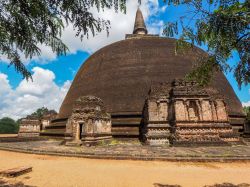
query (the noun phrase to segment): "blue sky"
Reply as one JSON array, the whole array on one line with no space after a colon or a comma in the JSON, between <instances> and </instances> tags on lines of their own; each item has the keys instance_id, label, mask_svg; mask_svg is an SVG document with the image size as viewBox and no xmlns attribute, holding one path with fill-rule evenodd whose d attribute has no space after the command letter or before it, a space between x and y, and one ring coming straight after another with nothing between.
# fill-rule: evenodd
<instances>
[{"instance_id":1,"label":"blue sky","mask_svg":"<svg viewBox=\"0 0 250 187\"><path fill-rule=\"evenodd\" d=\"M106 33L102 33L93 38L85 39L81 42L80 39L75 37L72 26L68 26L62 36L63 40L70 48L70 52L65 56L56 57L47 47L41 46L42 52L42 56L29 60L25 60L27 68L33 73L34 81L27 83L20 75L16 73L13 67L8 67L8 61L4 58L4 60L0 61L0 83L1 87L0 92L0 117L9 116L16 119L24 116L35 110L36 108L44 106L49 108L58 110L63 99L75 75L80 67L91 54L105 45L124 39L126 33L131 33L133 29L134 18L137 7L135 0L128 0L127 14L126 15L114 13L115 12L110 10L108 11L99 13L95 12L96 15L102 16L111 21L110 37L106 37ZM161 34L164 22L168 21L172 21L178 18L186 8L182 7L177 8L172 6L168 7L160 0L145 0L141 6L141 9L144 15L149 32L153 34ZM241 102L250 104L250 86L242 86L241 91L238 86L231 72L225 75L235 91ZM237 60L237 55L235 58L230 60L230 63L235 63ZM52 97L56 97L56 99L51 99Z\"/></svg>"}]
</instances>

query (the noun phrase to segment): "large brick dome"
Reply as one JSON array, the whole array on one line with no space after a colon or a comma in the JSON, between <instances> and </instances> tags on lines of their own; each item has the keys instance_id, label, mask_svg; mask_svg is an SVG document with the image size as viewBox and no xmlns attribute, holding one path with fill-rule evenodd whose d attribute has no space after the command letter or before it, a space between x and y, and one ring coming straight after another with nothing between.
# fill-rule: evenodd
<instances>
[{"instance_id":1,"label":"large brick dome","mask_svg":"<svg viewBox=\"0 0 250 187\"><path fill-rule=\"evenodd\" d=\"M58 118L52 121L52 125L41 134L46 135L64 136L67 120L71 115L74 102L81 96L92 95L99 98L104 102L107 112L111 113L112 125L112 136L126 138L139 138L143 108L151 86L160 83L171 82L175 79L183 79L186 74L190 72L197 57L205 54L205 52L197 48L185 55L175 55L175 39L164 38L147 34L148 32L143 19L142 13L139 8L136 14L134 31L132 35L127 35L125 40L120 41L107 46L99 50L89 57L83 64L77 74L61 106L59 113ZM218 72L214 77L210 87L224 97L229 115L230 124L233 125L236 131L243 131L244 116L241 104L230 84L222 73ZM211 91L210 96L214 95Z\"/></svg>"},{"instance_id":2,"label":"large brick dome","mask_svg":"<svg viewBox=\"0 0 250 187\"><path fill-rule=\"evenodd\" d=\"M117 42L107 46L101 49L89 57L89 58L82 66L78 72L61 106L59 114L59 118L67 118L71 114L74 101L80 96L89 95L93 95L102 99L107 107L107 111L112 114L140 114L143 109L144 103L151 85L155 83L172 81L173 79L182 78L191 70L192 64L197 56L203 53L200 49L196 49L191 53L184 55L175 56L175 40L167 38L146 35L144 36L135 36L128 39ZM212 85L224 96L228 109L229 115L234 116L242 116L242 107L240 102L223 73L220 72L215 75Z\"/></svg>"}]
</instances>

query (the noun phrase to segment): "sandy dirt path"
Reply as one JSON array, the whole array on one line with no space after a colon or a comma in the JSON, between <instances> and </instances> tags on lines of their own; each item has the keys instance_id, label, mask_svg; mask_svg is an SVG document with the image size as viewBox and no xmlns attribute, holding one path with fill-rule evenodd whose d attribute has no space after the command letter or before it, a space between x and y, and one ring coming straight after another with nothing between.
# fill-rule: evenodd
<instances>
[{"instance_id":1,"label":"sandy dirt path","mask_svg":"<svg viewBox=\"0 0 250 187\"><path fill-rule=\"evenodd\" d=\"M0 170L21 166L33 166L33 172L18 177L14 180L21 181L27 185L50 187L56 186L61 187L67 186L78 187L141 187L154 186L154 183L165 184L178 184L184 187L200 187L206 184L211 185L215 183L221 183L228 182L236 184L242 183L246 183L250 184L250 162L244 163L187 163L151 161L130 161L108 160L102 160L90 159L49 156L26 154L3 151L0 151Z\"/></svg>"},{"instance_id":2,"label":"sandy dirt path","mask_svg":"<svg viewBox=\"0 0 250 187\"><path fill-rule=\"evenodd\" d=\"M19 135L17 134L0 134L0 138L3 137L17 137Z\"/></svg>"}]
</instances>

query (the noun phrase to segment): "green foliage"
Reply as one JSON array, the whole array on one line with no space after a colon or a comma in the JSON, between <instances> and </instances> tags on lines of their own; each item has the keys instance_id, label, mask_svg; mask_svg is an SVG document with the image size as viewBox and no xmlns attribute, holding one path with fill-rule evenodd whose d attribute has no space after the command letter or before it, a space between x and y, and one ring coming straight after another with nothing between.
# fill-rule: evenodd
<instances>
[{"instance_id":1,"label":"green foliage","mask_svg":"<svg viewBox=\"0 0 250 187\"><path fill-rule=\"evenodd\" d=\"M40 55L41 51L39 45L43 44L51 48L53 52L57 53L57 55L64 55L68 50L67 46L61 41L61 35L62 31L67 24L71 23L76 31L76 35L82 39L85 36L89 37L89 33L95 34L104 30L108 32L110 25L109 20L104 20L98 17L94 17L90 10L91 8L95 8L99 11L105 8L111 9L112 7L116 11L121 11L126 12L126 0L50 0L0 0L0 54L7 56L10 61L10 65L14 65L16 71L22 74L27 80L31 78L31 74L25 67L20 58L20 53L23 53L27 58L31 58L36 55Z\"/></svg>"},{"instance_id":2,"label":"green foliage","mask_svg":"<svg viewBox=\"0 0 250 187\"><path fill-rule=\"evenodd\" d=\"M0 134L11 134L18 133L19 127L19 126L16 121L10 118L6 117L5 117L1 119L0 120Z\"/></svg>"},{"instance_id":3,"label":"green foliage","mask_svg":"<svg viewBox=\"0 0 250 187\"><path fill-rule=\"evenodd\" d=\"M243 110L247 117L247 120L250 121L250 106L246 107L243 107Z\"/></svg>"},{"instance_id":4,"label":"green foliage","mask_svg":"<svg viewBox=\"0 0 250 187\"><path fill-rule=\"evenodd\" d=\"M208 84L214 71L220 70L225 72L229 71L233 71L235 77L238 83L239 87L243 84L250 84L250 5L250 1L226 0L203 0L195 1L197 0L169 1L166 3L178 5L186 4L193 10L175 22L170 22L166 24L163 34L169 37L179 36L179 40L177 41L176 50L177 53L192 49L195 45L202 46L207 46L208 56L202 58L202 62L198 63L198 65L188 76L189 78L197 80L202 85ZM235 66L229 64L228 60L233 56L233 53L238 53L240 60ZM189 25L192 23L196 26L194 28Z\"/></svg>"},{"instance_id":5,"label":"green foliage","mask_svg":"<svg viewBox=\"0 0 250 187\"><path fill-rule=\"evenodd\" d=\"M52 110L48 110L47 108L43 107L41 108L39 108L29 116L32 117L40 119L45 115L49 113L56 113L56 111Z\"/></svg>"}]
</instances>

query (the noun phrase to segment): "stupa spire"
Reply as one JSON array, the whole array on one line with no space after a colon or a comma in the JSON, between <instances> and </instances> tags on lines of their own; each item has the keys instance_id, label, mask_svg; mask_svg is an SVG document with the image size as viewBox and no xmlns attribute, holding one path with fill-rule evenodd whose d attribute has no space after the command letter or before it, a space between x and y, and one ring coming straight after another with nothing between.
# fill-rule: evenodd
<instances>
[{"instance_id":1,"label":"stupa spire","mask_svg":"<svg viewBox=\"0 0 250 187\"><path fill-rule=\"evenodd\" d=\"M144 20L142 13L139 7L138 8L136 14L135 22L134 27L133 34L139 34L144 35L148 33Z\"/></svg>"}]
</instances>

